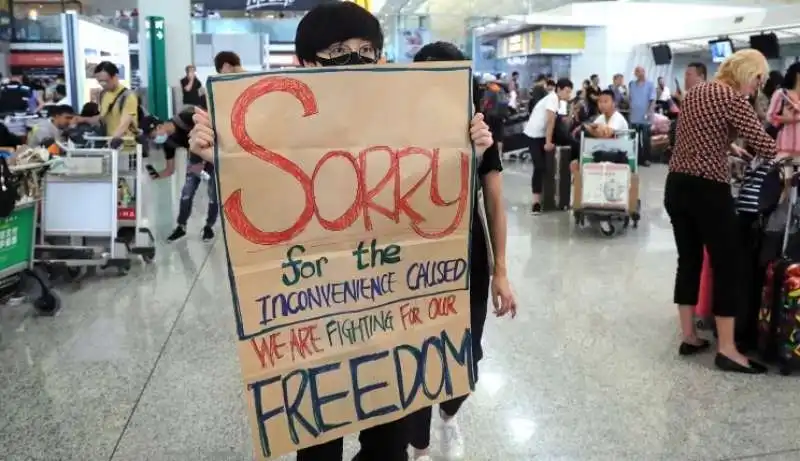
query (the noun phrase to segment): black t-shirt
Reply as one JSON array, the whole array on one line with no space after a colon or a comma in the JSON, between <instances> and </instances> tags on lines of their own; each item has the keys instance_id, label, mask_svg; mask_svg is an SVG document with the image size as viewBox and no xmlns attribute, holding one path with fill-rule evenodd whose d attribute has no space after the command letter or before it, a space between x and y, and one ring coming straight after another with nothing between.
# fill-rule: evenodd
<instances>
[{"instance_id":1,"label":"black t-shirt","mask_svg":"<svg viewBox=\"0 0 800 461\"><path fill-rule=\"evenodd\" d=\"M193 118L194 110L183 110L171 120L175 127L175 131L168 138L163 147L166 159L173 159L178 148L189 149L189 137L194 124ZM189 153L188 162L190 165L204 162L199 156ZM205 170L210 173L213 169L213 165L207 161L205 164Z\"/></svg>"},{"instance_id":2,"label":"black t-shirt","mask_svg":"<svg viewBox=\"0 0 800 461\"><path fill-rule=\"evenodd\" d=\"M181 78L181 85L183 93L183 104L190 105L203 105L204 99L200 94L200 89L202 86L198 79L196 77L193 79L191 89L188 91L186 91L186 87L189 83L188 77Z\"/></svg>"},{"instance_id":3,"label":"black t-shirt","mask_svg":"<svg viewBox=\"0 0 800 461\"><path fill-rule=\"evenodd\" d=\"M532 113L535 106L539 101L548 95L548 89L543 85L535 85L531 92L531 97L529 103L529 112Z\"/></svg>"},{"instance_id":4,"label":"black t-shirt","mask_svg":"<svg viewBox=\"0 0 800 461\"><path fill-rule=\"evenodd\" d=\"M592 86L589 86L586 91L586 99L588 111L590 116L599 114L598 102L595 98L599 97L601 90Z\"/></svg>"}]
</instances>

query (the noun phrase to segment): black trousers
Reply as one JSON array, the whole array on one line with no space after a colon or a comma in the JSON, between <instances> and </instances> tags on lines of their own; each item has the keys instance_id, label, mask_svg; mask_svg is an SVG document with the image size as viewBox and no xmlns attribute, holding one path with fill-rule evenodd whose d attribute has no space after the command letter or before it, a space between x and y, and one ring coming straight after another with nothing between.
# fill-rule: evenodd
<instances>
[{"instance_id":1,"label":"black trousers","mask_svg":"<svg viewBox=\"0 0 800 461\"><path fill-rule=\"evenodd\" d=\"M632 128L635 129L639 136L638 151L638 162L641 164L651 160L652 155L651 140L651 126L647 123L643 124L638 123L632 124Z\"/></svg>"},{"instance_id":2,"label":"black trousers","mask_svg":"<svg viewBox=\"0 0 800 461\"><path fill-rule=\"evenodd\" d=\"M743 245L743 265L745 297L746 303L736 322L736 338L737 342L749 348L754 348L758 341L758 318L761 301L762 290L765 279L766 269L761 263L761 248L763 232L757 216L753 214L744 214L740 213L738 217L739 221L739 232Z\"/></svg>"},{"instance_id":3,"label":"black trousers","mask_svg":"<svg viewBox=\"0 0 800 461\"><path fill-rule=\"evenodd\" d=\"M408 436L406 428L407 417L399 420L363 430L359 435L359 440L361 448L354 461L408 461L407 450ZM343 439L337 439L323 444L298 450L296 460L301 461L343 461Z\"/></svg>"},{"instance_id":4,"label":"black trousers","mask_svg":"<svg viewBox=\"0 0 800 461\"><path fill-rule=\"evenodd\" d=\"M531 181L533 194L541 194L543 191L543 187L546 168L546 153L544 147L546 143L544 138L529 138L529 150L533 166L532 179Z\"/></svg>"},{"instance_id":5,"label":"black trousers","mask_svg":"<svg viewBox=\"0 0 800 461\"><path fill-rule=\"evenodd\" d=\"M473 237L470 266L470 324L473 341L473 372L477 383L478 377L478 364L484 355L481 343L486 319L488 312L488 305L490 290L489 256L485 244L485 239L490 238L483 231L482 225L473 225L472 231ZM406 416L410 444L415 448L420 449L428 448L430 444L433 407L426 407ZM468 397L467 395L440 403L439 407L447 416L455 416Z\"/></svg>"},{"instance_id":6,"label":"black trousers","mask_svg":"<svg viewBox=\"0 0 800 461\"><path fill-rule=\"evenodd\" d=\"M739 225L729 184L686 174L670 172L667 177L664 204L672 223L678 254L678 265L675 282L674 303L681 305L697 305L703 259L703 247L707 247L713 272L713 312L716 317L738 317L745 310L747 291L743 285L745 281L743 251Z\"/></svg>"}]
</instances>

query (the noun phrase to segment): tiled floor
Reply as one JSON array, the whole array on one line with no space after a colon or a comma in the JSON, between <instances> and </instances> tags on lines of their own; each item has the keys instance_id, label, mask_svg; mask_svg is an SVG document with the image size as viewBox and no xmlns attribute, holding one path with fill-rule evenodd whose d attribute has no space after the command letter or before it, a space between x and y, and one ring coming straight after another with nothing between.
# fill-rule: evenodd
<instances>
[{"instance_id":1,"label":"tiled floor","mask_svg":"<svg viewBox=\"0 0 800 461\"><path fill-rule=\"evenodd\" d=\"M670 227L660 206L665 169L659 166L644 170L644 219L640 228L608 240L589 230L576 231L567 213L531 217L527 213L529 166L508 165L506 179L509 226L509 270L521 308L516 321L489 319L478 391L469 399L460 418L472 461L698 461L732 459L800 461L800 395L797 378L728 376L712 370L709 355L692 362L678 359L675 311L670 302L675 257ZM159 247L156 265L135 270L126 277L92 281L64 297L64 310L56 318L36 318L26 306L0 308L0 459L11 461L249 461L252 450L240 389L240 373L234 343L233 319L222 244L204 245L194 233L182 243ZM171 226L172 208L164 205L156 228L163 237ZM348 453L354 453L355 443L348 443ZM198 232L202 215L193 221Z\"/></svg>"}]
</instances>

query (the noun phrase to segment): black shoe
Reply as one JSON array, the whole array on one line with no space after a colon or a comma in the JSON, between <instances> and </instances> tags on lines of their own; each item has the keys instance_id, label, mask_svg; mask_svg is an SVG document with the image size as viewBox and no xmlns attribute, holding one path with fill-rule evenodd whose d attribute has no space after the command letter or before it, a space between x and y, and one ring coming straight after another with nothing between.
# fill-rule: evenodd
<instances>
[{"instance_id":1,"label":"black shoe","mask_svg":"<svg viewBox=\"0 0 800 461\"><path fill-rule=\"evenodd\" d=\"M682 342L679 347L679 356L689 356L701 353L707 350L710 346L710 342L706 340L700 340L700 343L696 345L690 343Z\"/></svg>"},{"instance_id":2,"label":"black shoe","mask_svg":"<svg viewBox=\"0 0 800 461\"><path fill-rule=\"evenodd\" d=\"M533 215L537 215L541 214L542 210L541 204L539 203L534 203L531 208L531 212Z\"/></svg>"},{"instance_id":3,"label":"black shoe","mask_svg":"<svg viewBox=\"0 0 800 461\"><path fill-rule=\"evenodd\" d=\"M215 236L215 234L213 230L210 226L206 226L203 228L202 235L202 240L206 242L213 240Z\"/></svg>"},{"instance_id":4,"label":"black shoe","mask_svg":"<svg viewBox=\"0 0 800 461\"><path fill-rule=\"evenodd\" d=\"M715 366L722 371L746 374L765 374L769 370L765 366L757 362L748 359L748 366L744 366L734 361L728 357L718 352L715 359Z\"/></svg>"},{"instance_id":5,"label":"black shoe","mask_svg":"<svg viewBox=\"0 0 800 461\"><path fill-rule=\"evenodd\" d=\"M170 243L180 239L186 235L186 232L184 227L179 225L175 229L168 237L167 240Z\"/></svg>"}]
</instances>

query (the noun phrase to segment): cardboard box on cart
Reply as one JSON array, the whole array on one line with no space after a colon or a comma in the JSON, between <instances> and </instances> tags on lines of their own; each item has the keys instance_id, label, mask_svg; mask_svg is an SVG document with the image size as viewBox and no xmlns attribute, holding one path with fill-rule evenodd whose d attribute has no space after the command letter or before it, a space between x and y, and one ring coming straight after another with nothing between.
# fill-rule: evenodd
<instances>
[{"instance_id":1,"label":"cardboard box on cart","mask_svg":"<svg viewBox=\"0 0 800 461\"><path fill-rule=\"evenodd\" d=\"M580 210L583 205L583 191L584 185L582 175L586 166L595 163L594 153L599 150L618 150L628 153L628 164L630 173L628 178L628 208L629 212L637 211L639 199L639 178L637 156L630 153L635 152L637 140L633 132L629 132L633 136L618 136L610 139L590 138L583 138L581 144L581 152L577 161L581 164L571 168L573 175L573 209Z\"/></svg>"},{"instance_id":2,"label":"cardboard box on cart","mask_svg":"<svg viewBox=\"0 0 800 461\"><path fill-rule=\"evenodd\" d=\"M636 210L638 205L640 181L638 173L633 173L630 175L629 188L628 209L632 212ZM578 171L574 171L572 179L573 187L572 199L573 198L572 208L577 210L581 209L582 203L582 178Z\"/></svg>"}]
</instances>

